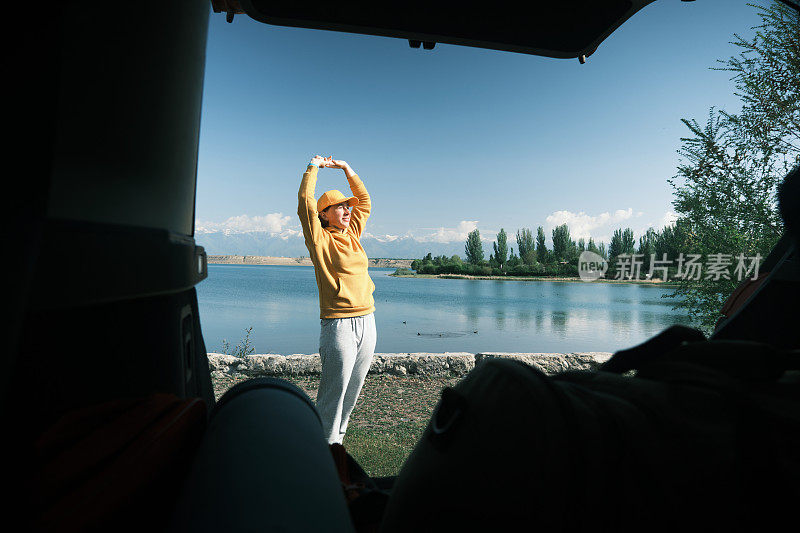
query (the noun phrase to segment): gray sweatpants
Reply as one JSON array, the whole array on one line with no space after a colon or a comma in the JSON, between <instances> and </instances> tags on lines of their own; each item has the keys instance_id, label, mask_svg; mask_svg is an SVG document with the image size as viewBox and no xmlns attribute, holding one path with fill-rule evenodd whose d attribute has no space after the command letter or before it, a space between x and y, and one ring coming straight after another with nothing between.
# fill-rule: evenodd
<instances>
[{"instance_id":1,"label":"gray sweatpants","mask_svg":"<svg viewBox=\"0 0 800 533\"><path fill-rule=\"evenodd\" d=\"M351 413L355 405L371 363L376 343L376 331L374 313L351 318L321 319L320 352L322 371L317 398L317 408L322 421L324 434L329 444L342 443Z\"/></svg>"}]
</instances>

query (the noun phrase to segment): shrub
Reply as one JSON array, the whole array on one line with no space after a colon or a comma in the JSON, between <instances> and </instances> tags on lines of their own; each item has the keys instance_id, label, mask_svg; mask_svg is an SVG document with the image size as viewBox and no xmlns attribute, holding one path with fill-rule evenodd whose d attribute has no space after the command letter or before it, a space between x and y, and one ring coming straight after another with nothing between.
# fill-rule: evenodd
<instances>
[{"instance_id":1,"label":"shrub","mask_svg":"<svg viewBox=\"0 0 800 533\"><path fill-rule=\"evenodd\" d=\"M221 352L222 353L242 358L253 353L255 350L251 343L250 336L253 328L251 325L246 331L245 337L240 341L238 345L231 350L229 342L223 338Z\"/></svg>"}]
</instances>

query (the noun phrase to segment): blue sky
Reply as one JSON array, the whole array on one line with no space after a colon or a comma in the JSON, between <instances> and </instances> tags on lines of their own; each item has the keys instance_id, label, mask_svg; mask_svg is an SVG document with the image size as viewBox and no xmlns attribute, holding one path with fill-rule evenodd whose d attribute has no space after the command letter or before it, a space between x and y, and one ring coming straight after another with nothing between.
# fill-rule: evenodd
<instances>
[{"instance_id":1,"label":"blue sky","mask_svg":"<svg viewBox=\"0 0 800 533\"><path fill-rule=\"evenodd\" d=\"M672 219L672 191L666 180L675 174L681 137L688 133L680 118L706 119L710 105L733 112L739 108L728 73L709 69L738 50L729 43L734 32L749 37L760 18L743 0L660 0L646 7L610 36L584 63L437 43L435 50L413 49L400 39L270 26L240 15L229 25L223 14L211 13L209 30L198 168L196 231L264 231L299 239L296 209L299 180L309 158L317 153L348 161L365 182L373 199L373 213L366 231L383 240L405 235L431 243L462 240L476 226L485 240L492 240L502 226L512 236L518 228L544 226L549 239L551 227L568 222L574 239L590 236L606 243L616 227L631 227L638 235L650 225L659 228ZM342 171L322 169L316 195L332 188L348 191Z\"/></svg>"}]
</instances>

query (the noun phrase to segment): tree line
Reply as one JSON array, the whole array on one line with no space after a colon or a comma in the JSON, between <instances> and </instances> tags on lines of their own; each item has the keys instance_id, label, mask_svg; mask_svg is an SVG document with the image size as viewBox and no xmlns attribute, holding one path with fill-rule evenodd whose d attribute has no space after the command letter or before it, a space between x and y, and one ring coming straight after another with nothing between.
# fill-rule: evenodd
<instances>
[{"instance_id":1,"label":"tree line","mask_svg":"<svg viewBox=\"0 0 800 533\"><path fill-rule=\"evenodd\" d=\"M433 257L430 252L423 258L412 261L411 268L420 274L454 274L508 276L578 276L578 258L583 251L592 251L609 262L609 274L616 275L616 262L620 255L642 254L642 274L649 272L651 257L676 259L687 237L684 223L664 227L658 231L650 227L637 241L631 228L620 228L615 231L607 248L604 242L596 243L593 238L572 240L568 224L559 225L552 230L552 248L548 248L543 226L537 227L535 239L531 228L521 228L516 231L516 252L513 246L509 246L508 235L503 227L498 232L487 261L479 229L475 229L467 235L464 259L457 255L449 257L442 255Z\"/></svg>"}]
</instances>

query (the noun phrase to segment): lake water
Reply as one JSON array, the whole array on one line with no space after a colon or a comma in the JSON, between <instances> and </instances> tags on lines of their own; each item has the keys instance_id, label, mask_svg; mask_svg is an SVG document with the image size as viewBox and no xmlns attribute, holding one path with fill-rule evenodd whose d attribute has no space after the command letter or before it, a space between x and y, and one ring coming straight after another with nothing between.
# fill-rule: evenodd
<instances>
[{"instance_id":1,"label":"lake water","mask_svg":"<svg viewBox=\"0 0 800 533\"><path fill-rule=\"evenodd\" d=\"M673 324L690 324L684 313L672 310L673 299L660 297L671 289L648 285L541 281L514 281L394 278L388 275L395 270L370 268L369 272L375 284L376 320L378 335L376 352L537 352L614 351L635 345ZM233 347L243 339L247 328L252 327L251 340L256 353L318 353L319 325L318 299L313 267L241 265L208 265L208 278L197 286L203 335L208 352L220 351L224 339Z\"/></svg>"}]
</instances>

